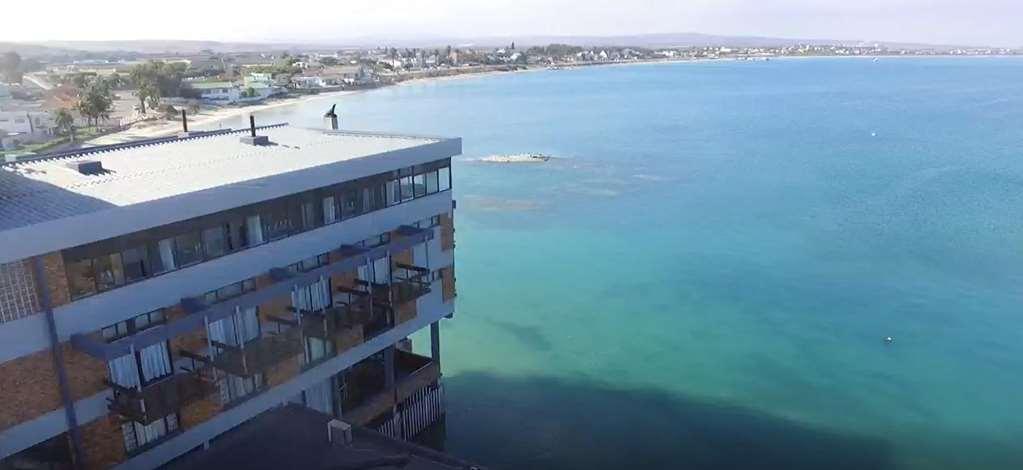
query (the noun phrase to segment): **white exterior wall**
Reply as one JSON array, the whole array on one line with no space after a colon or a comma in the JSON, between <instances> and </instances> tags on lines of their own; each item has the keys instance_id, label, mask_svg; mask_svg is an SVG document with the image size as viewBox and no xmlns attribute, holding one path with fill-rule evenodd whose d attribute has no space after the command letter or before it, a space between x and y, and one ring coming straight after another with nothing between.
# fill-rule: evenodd
<instances>
[{"instance_id":1,"label":"white exterior wall","mask_svg":"<svg viewBox=\"0 0 1023 470\"><path fill-rule=\"evenodd\" d=\"M353 243L438 214L450 212L452 207L451 191L445 191L306 232L80 300L53 310L60 339L65 342L72 334L90 332L148 311L178 303L181 298L201 294L228 284L265 273L272 267L283 266L335 249L342 244ZM261 393L242 405L220 414L210 421L195 427L124 463L118 468L150 468L162 464L301 392L379 351L453 313L454 301L443 303L441 280L433 283L431 292L417 301L418 314L414 319L335 357L279 386ZM26 354L50 348L44 315L33 315L0 325L0 363ZM68 430L62 408L0 432L0 458L18 452ZM107 404L111 391L103 391L91 397L77 401L75 407L79 423L87 423L108 414ZM435 227L435 240L429 242L429 268L434 270L453 264L453 251L440 251L440 227Z\"/></svg>"}]
</instances>

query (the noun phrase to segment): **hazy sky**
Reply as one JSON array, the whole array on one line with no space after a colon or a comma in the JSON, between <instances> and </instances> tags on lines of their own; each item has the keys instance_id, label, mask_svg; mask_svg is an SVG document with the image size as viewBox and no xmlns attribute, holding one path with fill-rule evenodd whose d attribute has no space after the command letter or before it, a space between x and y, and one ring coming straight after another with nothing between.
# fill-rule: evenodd
<instances>
[{"instance_id":1,"label":"hazy sky","mask_svg":"<svg viewBox=\"0 0 1023 470\"><path fill-rule=\"evenodd\" d=\"M193 39L235 41L283 41L338 42L364 37L467 37L533 35L606 35L679 32L834 39L855 39L1023 47L1023 0L628 0L606 1L582 0L329 0L282 1L164 0L70 0L24 1L11 0L0 11L0 40L29 41L52 40L163 39Z\"/></svg>"}]
</instances>

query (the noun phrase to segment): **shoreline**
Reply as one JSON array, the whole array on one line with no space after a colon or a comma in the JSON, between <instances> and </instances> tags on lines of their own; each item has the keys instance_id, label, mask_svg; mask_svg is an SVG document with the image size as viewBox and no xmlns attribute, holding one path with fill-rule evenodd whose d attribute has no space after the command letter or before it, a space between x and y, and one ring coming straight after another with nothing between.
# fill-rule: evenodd
<instances>
[{"instance_id":1,"label":"shoreline","mask_svg":"<svg viewBox=\"0 0 1023 470\"><path fill-rule=\"evenodd\" d=\"M378 87L356 90L340 90L274 100L266 103L240 106L228 106L205 110L189 117L189 125L198 127L211 125L251 113L295 105L322 98L331 97L342 97L392 87L422 85L427 83L483 78L501 75L546 71L563 71L593 67L614 67L721 62L742 62L744 58L734 57L716 58L652 59L623 62L594 62L563 64L547 66L526 66L512 70L496 70L468 71L441 75L416 77L398 81ZM90 145L106 145L172 135L180 131L180 122L160 119L154 121L142 121L124 130L102 136L86 142ZM950 58L965 59L980 58L1019 57L1011 55L979 56L945 55L908 56L904 55L852 56L821 56L769 56L764 58L772 60L843 59L903 59ZM764 59L757 57L749 60L760 61Z\"/></svg>"},{"instance_id":2,"label":"shoreline","mask_svg":"<svg viewBox=\"0 0 1023 470\"><path fill-rule=\"evenodd\" d=\"M227 106L203 110L198 113L188 117L188 125L198 127L211 125L251 113L300 104L316 99L326 97L340 97L360 93L366 90L339 90L294 97L283 98L259 104L239 106ZM141 121L124 130L102 136L86 142L91 145L105 145L128 142L135 140L167 136L175 134L181 131L181 124L178 120L171 121L163 119L158 119L154 121Z\"/></svg>"}]
</instances>

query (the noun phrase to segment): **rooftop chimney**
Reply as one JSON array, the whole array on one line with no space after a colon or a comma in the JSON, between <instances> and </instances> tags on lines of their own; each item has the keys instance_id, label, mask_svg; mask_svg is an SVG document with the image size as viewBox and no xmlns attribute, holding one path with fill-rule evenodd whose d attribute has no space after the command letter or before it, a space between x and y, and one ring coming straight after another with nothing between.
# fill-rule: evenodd
<instances>
[{"instance_id":1,"label":"rooftop chimney","mask_svg":"<svg viewBox=\"0 0 1023 470\"><path fill-rule=\"evenodd\" d=\"M339 129L339 120L338 116L335 111L336 105L335 103L325 115L324 113L324 120L328 130L335 130L335 131Z\"/></svg>"},{"instance_id":2,"label":"rooftop chimney","mask_svg":"<svg viewBox=\"0 0 1023 470\"><path fill-rule=\"evenodd\" d=\"M251 145L255 145L260 146L269 145L269 140L267 136L258 136L256 133L256 128L254 115L249 115L250 127L250 135L241 137L240 140L243 143Z\"/></svg>"}]
</instances>

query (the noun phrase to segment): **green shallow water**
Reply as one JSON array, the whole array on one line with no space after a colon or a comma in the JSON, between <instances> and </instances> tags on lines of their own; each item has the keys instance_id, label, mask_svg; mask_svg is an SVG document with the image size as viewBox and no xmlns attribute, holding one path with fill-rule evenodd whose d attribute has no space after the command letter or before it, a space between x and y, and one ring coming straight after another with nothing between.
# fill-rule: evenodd
<instances>
[{"instance_id":1,"label":"green shallow water","mask_svg":"<svg viewBox=\"0 0 1023 470\"><path fill-rule=\"evenodd\" d=\"M455 162L458 300L457 318L442 325L443 365L448 402L447 450L497 468L1023 468L1023 321L1020 317L1023 252L1023 59L813 59L747 63L698 63L547 71L394 87L343 98L340 106L344 127L463 136L465 155ZM263 113L260 118L316 127L329 99ZM491 165L472 160L483 155L542 152L559 157L544 165Z\"/></svg>"}]
</instances>

